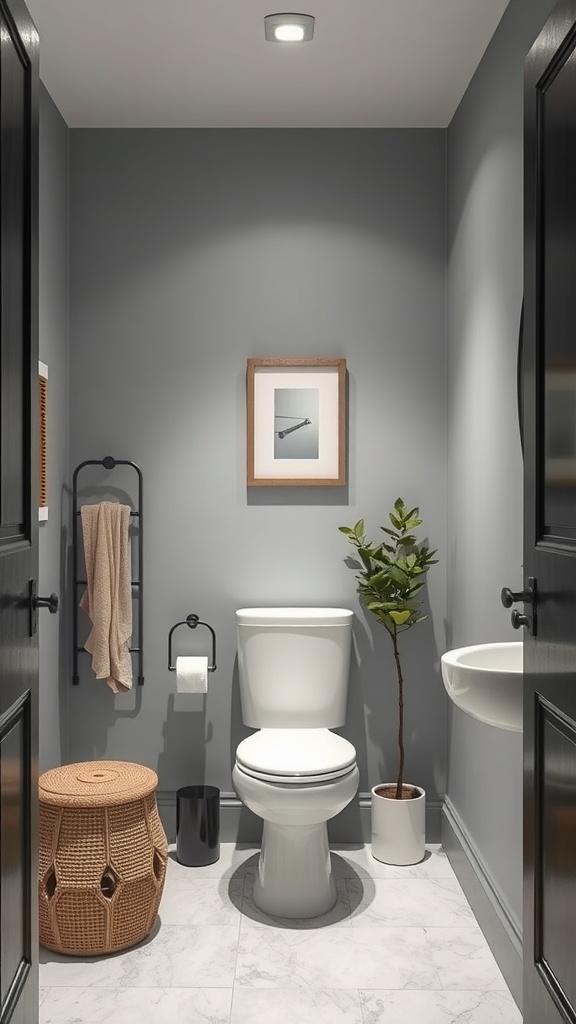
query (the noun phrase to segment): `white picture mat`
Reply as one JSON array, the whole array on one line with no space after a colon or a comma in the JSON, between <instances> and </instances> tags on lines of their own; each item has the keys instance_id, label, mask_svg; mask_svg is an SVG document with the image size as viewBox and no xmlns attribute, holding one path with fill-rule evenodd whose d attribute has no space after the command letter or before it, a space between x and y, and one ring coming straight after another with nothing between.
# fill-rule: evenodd
<instances>
[{"instance_id":1,"label":"white picture mat","mask_svg":"<svg viewBox=\"0 0 576 1024\"><path fill-rule=\"evenodd\" d=\"M275 367L256 367L254 375L254 478L283 479L287 478L300 479L314 478L323 479L339 478L339 377L337 369L330 367L304 367L295 371L279 370ZM319 459L274 459L275 408L274 399L275 388L317 389L319 400Z\"/></svg>"}]
</instances>

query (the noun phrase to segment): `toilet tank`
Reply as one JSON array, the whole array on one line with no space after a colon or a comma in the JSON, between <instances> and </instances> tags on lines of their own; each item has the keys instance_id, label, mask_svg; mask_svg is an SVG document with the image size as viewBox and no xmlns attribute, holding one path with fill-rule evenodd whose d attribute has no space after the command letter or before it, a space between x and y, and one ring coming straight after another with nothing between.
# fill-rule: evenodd
<instances>
[{"instance_id":1,"label":"toilet tank","mask_svg":"<svg viewBox=\"0 0 576 1024\"><path fill-rule=\"evenodd\" d=\"M344 725L346 714L353 612L343 608L276 607L272 608L241 608L236 613L240 691L244 724L254 728L334 728Z\"/></svg>"}]
</instances>

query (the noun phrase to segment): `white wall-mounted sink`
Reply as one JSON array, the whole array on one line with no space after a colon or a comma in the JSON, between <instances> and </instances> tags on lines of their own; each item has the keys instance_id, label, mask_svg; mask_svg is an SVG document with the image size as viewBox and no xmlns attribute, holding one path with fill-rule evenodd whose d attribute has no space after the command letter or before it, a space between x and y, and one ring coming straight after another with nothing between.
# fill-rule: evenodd
<instances>
[{"instance_id":1,"label":"white wall-mounted sink","mask_svg":"<svg viewBox=\"0 0 576 1024\"><path fill-rule=\"evenodd\" d=\"M523 726L523 643L519 642L492 643L461 648L446 652L441 658L442 674L445 688L452 701L461 709L476 719L496 727L521 733Z\"/></svg>"}]
</instances>

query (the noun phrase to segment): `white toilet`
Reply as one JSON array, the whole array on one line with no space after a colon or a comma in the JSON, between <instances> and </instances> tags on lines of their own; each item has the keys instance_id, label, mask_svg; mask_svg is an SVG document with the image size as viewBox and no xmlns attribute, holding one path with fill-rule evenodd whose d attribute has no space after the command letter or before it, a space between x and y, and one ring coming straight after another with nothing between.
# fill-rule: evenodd
<instances>
[{"instance_id":1,"label":"white toilet","mask_svg":"<svg viewBox=\"0 0 576 1024\"><path fill-rule=\"evenodd\" d=\"M345 724L353 612L344 608L246 608L236 611L240 690L244 724L259 730L238 745L232 779L237 793L245 805L264 820L262 844L253 901L266 913L289 918L312 917L325 913L335 904L337 896L331 865L326 823L349 803L357 791L359 780L355 748L350 742L329 730Z\"/></svg>"}]
</instances>

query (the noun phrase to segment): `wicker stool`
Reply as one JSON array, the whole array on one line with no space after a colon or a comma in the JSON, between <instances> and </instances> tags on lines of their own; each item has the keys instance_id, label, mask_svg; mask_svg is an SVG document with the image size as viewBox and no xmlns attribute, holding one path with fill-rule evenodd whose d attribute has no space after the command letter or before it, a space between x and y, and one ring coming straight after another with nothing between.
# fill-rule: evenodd
<instances>
[{"instance_id":1,"label":"wicker stool","mask_svg":"<svg viewBox=\"0 0 576 1024\"><path fill-rule=\"evenodd\" d=\"M39 780L40 817L39 880L39 923L40 943L53 950L71 955L94 955L114 952L136 944L148 935L156 918L164 884L167 859L167 841L158 814L155 795L157 776L152 770L137 764L112 761L95 761L67 765L44 773Z\"/></svg>"}]
</instances>

